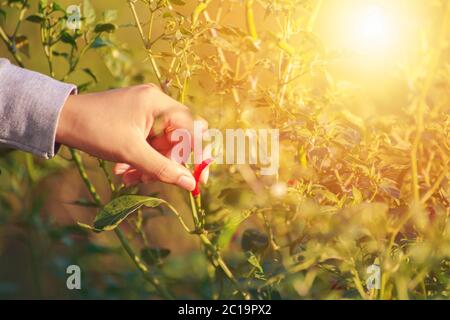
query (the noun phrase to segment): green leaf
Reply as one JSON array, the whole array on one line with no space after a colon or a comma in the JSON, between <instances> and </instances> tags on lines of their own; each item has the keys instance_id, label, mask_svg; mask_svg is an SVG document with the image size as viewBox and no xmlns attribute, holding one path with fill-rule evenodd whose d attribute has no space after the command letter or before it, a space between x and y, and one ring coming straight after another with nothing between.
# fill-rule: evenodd
<instances>
[{"instance_id":1,"label":"green leaf","mask_svg":"<svg viewBox=\"0 0 450 320\"><path fill-rule=\"evenodd\" d=\"M24 4L24 0L9 0L7 1L9 5L16 3L18 4L22 4L22 5Z\"/></svg>"},{"instance_id":2,"label":"green leaf","mask_svg":"<svg viewBox=\"0 0 450 320\"><path fill-rule=\"evenodd\" d=\"M69 58L69 54L65 52L62 52L54 50L52 52L54 56L66 58L64 59L68 59Z\"/></svg>"},{"instance_id":3,"label":"green leaf","mask_svg":"<svg viewBox=\"0 0 450 320\"><path fill-rule=\"evenodd\" d=\"M348 110L342 110L341 113L345 120L350 124L362 130L364 130L365 127L364 122L361 118L355 115L351 112Z\"/></svg>"},{"instance_id":4,"label":"green leaf","mask_svg":"<svg viewBox=\"0 0 450 320\"><path fill-rule=\"evenodd\" d=\"M0 7L0 17L3 17L3 19L6 19L6 12L2 9Z\"/></svg>"},{"instance_id":5,"label":"green leaf","mask_svg":"<svg viewBox=\"0 0 450 320\"><path fill-rule=\"evenodd\" d=\"M28 21L34 23L40 23L44 21L46 19L42 16L37 14L34 14L29 16L25 19Z\"/></svg>"},{"instance_id":6,"label":"green leaf","mask_svg":"<svg viewBox=\"0 0 450 320\"><path fill-rule=\"evenodd\" d=\"M77 46L75 38L69 33L65 31L61 33L61 40L64 44L65 43L69 44L75 48L77 48Z\"/></svg>"},{"instance_id":7,"label":"green leaf","mask_svg":"<svg viewBox=\"0 0 450 320\"><path fill-rule=\"evenodd\" d=\"M221 249L225 249L229 244L230 243L233 236L238 228L250 215L248 211L245 211L244 213L236 215L234 214L227 220L225 224L221 230L217 240L217 246Z\"/></svg>"},{"instance_id":8,"label":"green leaf","mask_svg":"<svg viewBox=\"0 0 450 320\"><path fill-rule=\"evenodd\" d=\"M244 231L241 242L242 249L245 251L249 251L257 253L264 251L267 247L269 243L269 240L267 235L260 232L259 230L255 229L248 229Z\"/></svg>"},{"instance_id":9,"label":"green leaf","mask_svg":"<svg viewBox=\"0 0 450 320\"><path fill-rule=\"evenodd\" d=\"M40 12L42 12L44 8L48 5L48 0L40 0L38 6L39 13Z\"/></svg>"},{"instance_id":10,"label":"green leaf","mask_svg":"<svg viewBox=\"0 0 450 320\"><path fill-rule=\"evenodd\" d=\"M385 193L395 199L399 199L400 195L400 190L397 185L397 182L391 179L387 178L382 178L380 183L379 184L379 188Z\"/></svg>"},{"instance_id":11,"label":"green leaf","mask_svg":"<svg viewBox=\"0 0 450 320\"><path fill-rule=\"evenodd\" d=\"M105 206L104 206L96 217L94 221L93 228L98 230L107 231L115 229L120 223L132 213L143 206L152 207L156 207L166 202L164 200L152 197L136 195L125 195L114 199Z\"/></svg>"},{"instance_id":12,"label":"green leaf","mask_svg":"<svg viewBox=\"0 0 450 320\"><path fill-rule=\"evenodd\" d=\"M96 75L91 71L92 70L88 68L84 68L83 70L82 68L83 72L84 72L90 76L97 84L98 81Z\"/></svg>"},{"instance_id":13,"label":"green leaf","mask_svg":"<svg viewBox=\"0 0 450 320\"><path fill-rule=\"evenodd\" d=\"M91 43L91 48L99 48L108 46L111 47L113 46L113 43L106 39L104 39L100 37L96 37L92 44Z\"/></svg>"},{"instance_id":14,"label":"green leaf","mask_svg":"<svg viewBox=\"0 0 450 320\"><path fill-rule=\"evenodd\" d=\"M118 26L112 23L104 23L102 24L97 24L95 27L94 31L98 33L104 32L108 32L110 33L116 30Z\"/></svg>"},{"instance_id":15,"label":"green leaf","mask_svg":"<svg viewBox=\"0 0 450 320\"><path fill-rule=\"evenodd\" d=\"M141 251L141 256L144 262L149 266L158 265L162 264L162 260L166 258L172 252L168 249L164 248L143 248Z\"/></svg>"},{"instance_id":16,"label":"green leaf","mask_svg":"<svg viewBox=\"0 0 450 320\"><path fill-rule=\"evenodd\" d=\"M264 270L263 269L258 258L254 253L250 252L247 260L251 266L252 265L256 270L254 277L261 280L265 280Z\"/></svg>"},{"instance_id":17,"label":"green leaf","mask_svg":"<svg viewBox=\"0 0 450 320\"><path fill-rule=\"evenodd\" d=\"M53 2L52 5L53 10L56 11L62 12L65 13L65 11L63 7L59 4L55 2Z\"/></svg>"},{"instance_id":18,"label":"green leaf","mask_svg":"<svg viewBox=\"0 0 450 320\"><path fill-rule=\"evenodd\" d=\"M79 222L77 222L77 225L82 228L87 230L96 232L100 232L103 230L96 229L93 227L89 225Z\"/></svg>"},{"instance_id":19,"label":"green leaf","mask_svg":"<svg viewBox=\"0 0 450 320\"><path fill-rule=\"evenodd\" d=\"M331 202L332 204L336 204L340 202L338 196L335 194L325 189L321 190L317 190L317 194L322 196L322 199Z\"/></svg>"},{"instance_id":20,"label":"green leaf","mask_svg":"<svg viewBox=\"0 0 450 320\"><path fill-rule=\"evenodd\" d=\"M140 188L136 185L134 185L132 186L126 187L124 186L119 189L116 190L113 194L113 198L124 195L134 195L138 193L139 189ZM156 194L156 193L154 194L149 194L149 196L155 196Z\"/></svg>"},{"instance_id":21,"label":"green leaf","mask_svg":"<svg viewBox=\"0 0 450 320\"><path fill-rule=\"evenodd\" d=\"M82 198L70 203L71 204L77 206L85 207L89 207L91 208L93 207L97 208L100 206L95 203L95 202Z\"/></svg>"}]
</instances>

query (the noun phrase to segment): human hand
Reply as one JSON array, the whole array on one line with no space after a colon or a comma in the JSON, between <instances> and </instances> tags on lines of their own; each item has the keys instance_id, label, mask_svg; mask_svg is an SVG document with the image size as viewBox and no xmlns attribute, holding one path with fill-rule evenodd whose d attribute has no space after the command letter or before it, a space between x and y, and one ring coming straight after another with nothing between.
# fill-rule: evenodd
<instances>
[{"instance_id":1,"label":"human hand","mask_svg":"<svg viewBox=\"0 0 450 320\"><path fill-rule=\"evenodd\" d=\"M86 152L101 159L116 162L115 173L121 175L124 183L128 185L138 182L148 182L155 179L168 183L177 185L189 191L194 190L196 182L189 170L180 164L168 158L172 149L178 142L172 140L171 133L174 129L187 129L193 138L193 118L187 107L179 103L162 92L154 85L148 84L96 93L70 96L62 109L56 133L57 142ZM155 120L161 118L162 132L158 134L154 129Z\"/></svg>"}]
</instances>

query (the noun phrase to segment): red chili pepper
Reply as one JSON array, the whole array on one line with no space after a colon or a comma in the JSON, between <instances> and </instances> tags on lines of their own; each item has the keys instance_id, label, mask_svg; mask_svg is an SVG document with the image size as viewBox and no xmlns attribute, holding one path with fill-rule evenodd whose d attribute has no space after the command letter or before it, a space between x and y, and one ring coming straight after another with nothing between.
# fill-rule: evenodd
<instances>
[{"instance_id":1,"label":"red chili pepper","mask_svg":"<svg viewBox=\"0 0 450 320\"><path fill-rule=\"evenodd\" d=\"M203 171L205 169L215 160L211 158L204 160L201 164L197 165L195 165L193 175L196 182L196 186L192 193L193 196L196 197L199 195L200 195L200 187L199 189L200 182L200 178Z\"/></svg>"}]
</instances>

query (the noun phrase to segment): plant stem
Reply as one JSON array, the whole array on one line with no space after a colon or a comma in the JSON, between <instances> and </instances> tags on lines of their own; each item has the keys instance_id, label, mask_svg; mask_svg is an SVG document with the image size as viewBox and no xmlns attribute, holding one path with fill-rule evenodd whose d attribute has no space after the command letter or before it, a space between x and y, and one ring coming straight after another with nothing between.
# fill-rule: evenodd
<instances>
[{"instance_id":1,"label":"plant stem","mask_svg":"<svg viewBox=\"0 0 450 320\"><path fill-rule=\"evenodd\" d=\"M73 160L75 163L81 177L88 190L94 201L97 205L101 206L102 204L100 197L96 191L95 187L94 186L91 182L88 176L83 163L80 155L77 151L76 149L70 148L70 152Z\"/></svg>"},{"instance_id":2,"label":"plant stem","mask_svg":"<svg viewBox=\"0 0 450 320\"><path fill-rule=\"evenodd\" d=\"M101 168L108 182L111 191L113 194L116 190L116 188L108 171L106 167L106 161L102 160L103 159L98 159L99 165Z\"/></svg>"},{"instance_id":3,"label":"plant stem","mask_svg":"<svg viewBox=\"0 0 450 320\"><path fill-rule=\"evenodd\" d=\"M223 49L218 46L216 47L217 53L221 62L226 69L230 69L229 64L226 58ZM240 99L239 94L237 89L233 86L231 89L232 94L236 107L238 107L239 109L240 103ZM216 38L218 37L218 33L216 29L212 28L211 27L210 32L211 37ZM203 14L203 15L206 21L210 23L211 20L207 11L205 10L204 9Z\"/></svg>"},{"instance_id":4,"label":"plant stem","mask_svg":"<svg viewBox=\"0 0 450 320\"><path fill-rule=\"evenodd\" d=\"M428 71L419 95L418 99L417 122L417 129L413 144L411 151L411 164L412 184L413 194L415 202L419 202L420 200L418 169L418 151L420 142L424 128L424 116L426 105L426 99L436 73L435 70L436 70L445 45L447 43L446 39L450 28L450 2L448 2L445 11L438 39L438 48L434 49L431 54Z\"/></svg>"},{"instance_id":5,"label":"plant stem","mask_svg":"<svg viewBox=\"0 0 450 320\"><path fill-rule=\"evenodd\" d=\"M223 271L226 276L233 284L244 299L250 299L250 294L243 289L238 282L215 246L211 242L208 237L199 218L198 214L201 210L201 204L200 195L194 198L190 192L190 198L192 214L195 223L195 227L199 237L202 243L205 247L211 254L211 261L214 267L219 267Z\"/></svg>"},{"instance_id":6,"label":"plant stem","mask_svg":"<svg viewBox=\"0 0 450 320\"><path fill-rule=\"evenodd\" d=\"M201 222L198 215L200 208L200 203L199 198L196 199L190 194L191 209L195 227L195 232L200 232L199 235L200 239L205 246L211 253L213 257L213 264L216 268L218 265L229 279L230 279L237 289L245 299L249 299L250 295L242 289L236 279L215 247L208 238L205 231L201 231L202 229ZM131 10L142 41L147 52L153 68L161 87L163 86L161 74L154 58L148 46L149 39L146 39L138 16L136 10L133 0L127 0ZM168 207L173 210L186 231L192 233L184 222L181 217L172 206ZM203 13L206 7L200 10L198 14L203 11ZM185 93L180 96L184 99ZM206 1L202 4L206 4L210 1ZM151 30L147 33L151 35ZM186 89L183 88L184 93Z\"/></svg>"},{"instance_id":7,"label":"plant stem","mask_svg":"<svg viewBox=\"0 0 450 320\"><path fill-rule=\"evenodd\" d=\"M351 273L352 273L355 286L358 292L363 299L367 299L368 298L365 292L360 278L358 273L356 269L352 268Z\"/></svg>"},{"instance_id":8,"label":"plant stem","mask_svg":"<svg viewBox=\"0 0 450 320\"><path fill-rule=\"evenodd\" d=\"M448 171L448 163L445 163L443 172L441 174L436 180L431 187L421 199L421 203L424 204L428 201L428 199L432 197L434 193L438 190L442 182L446 176Z\"/></svg>"},{"instance_id":9,"label":"plant stem","mask_svg":"<svg viewBox=\"0 0 450 320\"><path fill-rule=\"evenodd\" d=\"M191 19L192 20L192 24L195 25L197 22L201 13L206 9L209 4L211 0L207 0L205 1L200 1L198 5L194 8Z\"/></svg>"},{"instance_id":10,"label":"plant stem","mask_svg":"<svg viewBox=\"0 0 450 320\"><path fill-rule=\"evenodd\" d=\"M52 46L53 48L52 42L49 35L50 31L48 27L48 23L47 18L41 25L40 33L41 39L41 43L43 47L45 56L46 56L49 70L50 76L54 78L55 76L53 68L53 59Z\"/></svg>"},{"instance_id":11,"label":"plant stem","mask_svg":"<svg viewBox=\"0 0 450 320\"><path fill-rule=\"evenodd\" d=\"M207 236L206 232L202 231L199 235L199 237L203 244L211 254L212 258L213 266L217 267L218 266L230 280L235 286L239 292L245 299L249 299L250 295L246 291L242 289L238 282L216 248L211 242ZM184 221L181 216L173 206L168 203L164 204L175 213L177 217L184 228L188 233L193 234L196 232L194 231L190 231L188 227ZM197 208L198 202L195 201L191 195L193 206L193 211L197 212Z\"/></svg>"},{"instance_id":12,"label":"plant stem","mask_svg":"<svg viewBox=\"0 0 450 320\"><path fill-rule=\"evenodd\" d=\"M195 230L193 231L192 232L184 221L180 214L178 212L171 204L167 203L164 204L176 215L176 216L179 221L182 225L185 230L189 233L191 234L195 233Z\"/></svg>"},{"instance_id":13,"label":"plant stem","mask_svg":"<svg viewBox=\"0 0 450 320\"><path fill-rule=\"evenodd\" d=\"M24 66L24 64L21 57L18 55L17 51L13 50L13 44L12 42L6 33L6 32L2 26L0 26L0 37L5 44L5 45L19 66L23 68Z\"/></svg>"},{"instance_id":14,"label":"plant stem","mask_svg":"<svg viewBox=\"0 0 450 320\"><path fill-rule=\"evenodd\" d=\"M186 76L184 80L180 97L180 102L183 104L185 104L186 97L188 90L189 80L189 76Z\"/></svg>"},{"instance_id":15,"label":"plant stem","mask_svg":"<svg viewBox=\"0 0 450 320\"><path fill-rule=\"evenodd\" d=\"M141 273L146 280L153 285L158 292L161 296L167 299L173 299L171 295L158 279L149 273L149 271L145 264L142 263L138 255L136 255L134 251L125 236L118 226L114 231L116 235L119 239L122 246ZM98 206L102 206L101 200L94 186L87 175L85 168L80 155L74 148L70 148L70 152L78 170L80 175L88 190L95 202Z\"/></svg>"},{"instance_id":16,"label":"plant stem","mask_svg":"<svg viewBox=\"0 0 450 320\"><path fill-rule=\"evenodd\" d=\"M218 265L230 281L231 281L243 298L247 300L251 298L249 293L242 288L237 280L223 259L215 246L211 242L205 233L201 233L199 236L204 246L211 252L213 265L217 268Z\"/></svg>"},{"instance_id":17,"label":"plant stem","mask_svg":"<svg viewBox=\"0 0 450 320\"><path fill-rule=\"evenodd\" d=\"M73 63L71 59L69 65L69 69L68 71L64 76L61 81L66 82L69 77L76 69L76 68L83 57L94 42L96 38L97 37L95 37L90 40L91 41L86 42L85 46L82 48L78 56ZM72 47L71 51L72 52L73 52L73 47ZM71 54L72 57L72 53Z\"/></svg>"},{"instance_id":18,"label":"plant stem","mask_svg":"<svg viewBox=\"0 0 450 320\"><path fill-rule=\"evenodd\" d=\"M28 9L28 0L23 2L22 7L20 11L19 16L14 32L12 36L14 38L17 34L20 28L21 24L25 17L25 14Z\"/></svg>"},{"instance_id":19,"label":"plant stem","mask_svg":"<svg viewBox=\"0 0 450 320\"><path fill-rule=\"evenodd\" d=\"M150 274L146 266L134 252L128 241L122 231L117 227L114 231L121 243L123 247L143 276L145 280L152 284L158 292L163 298L173 300L172 296L167 290L163 284L159 280L159 279Z\"/></svg>"},{"instance_id":20,"label":"plant stem","mask_svg":"<svg viewBox=\"0 0 450 320\"><path fill-rule=\"evenodd\" d=\"M163 87L163 82L162 78L161 73L157 65L155 58L154 58L150 48L148 48L148 46L150 39L146 39L143 29L136 11L135 4L135 0L127 0L128 3L131 10L142 41L145 49L150 60L151 64L152 67L156 77L161 88ZM151 34L152 30L149 30L147 34ZM151 27L153 26L153 22L150 26Z\"/></svg>"},{"instance_id":21,"label":"plant stem","mask_svg":"<svg viewBox=\"0 0 450 320\"><path fill-rule=\"evenodd\" d=\"M198 209L199 207L197 203L196 202L196 198L195 200L193 196L191 193L189 194L190 198L191 211L194 223L195 229L198 230L201 228L200 224L200 220L198 214Z\"/></svg>"},{"instance_id":22,"label":"plant stem","mask_svg":"<svg viewBox=\"0 0 450 320\"><path fill-rule=\"evenodd\" d=\"M256 29L253 7L254 0L246 0L245 6L246 16L247 31L254 41L258 39L258 35Z\"/></svg>"},{"instance_id":23,"label":"plant stem","mask_svg":"<svg viewBox=\"0 0 450 320\"><path fill-rule=\"evenodd\" d=\"M25 67L21 58L17 53L15 46L15 38L20 28L22 21L24 20L25 14L28 9L28 0L23 2L22 6L19 13L19 17L13 33L11 37L8 36L5 30L1 25L0 28L0 36L3 41L7 47L8 51L10 52L17 63L20 67Z\"/></svg>"}]
</instances>

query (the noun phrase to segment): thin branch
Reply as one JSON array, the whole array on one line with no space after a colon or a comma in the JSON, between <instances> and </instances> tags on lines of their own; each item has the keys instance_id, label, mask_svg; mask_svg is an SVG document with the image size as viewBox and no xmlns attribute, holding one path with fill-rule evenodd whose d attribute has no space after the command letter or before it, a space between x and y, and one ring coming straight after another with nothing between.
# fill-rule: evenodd
<instances>
[{"instance_id":1,"label":"thin branch","mask_svg":"<svg viewBox=\"0 0 450 320\"><path fill-rule=\"evenodd\" d=\"M118 227L113 230L119 239L123 248L124 248L128 255L139 270L143 276L148 282L152 284L161 296L167 299L174 299L171 295L167 290L161 283L158 278L150 274L148 269L145 264L141 261L139 256L135 253L122 231ZM95 186L91 182L87 174L80 155L77 150L71 148L70 151L72 156L80 175L88 190L95 202L98 206L102 206L102 203L100 197L97 192Z\"/></svg>"}]
</instances>

